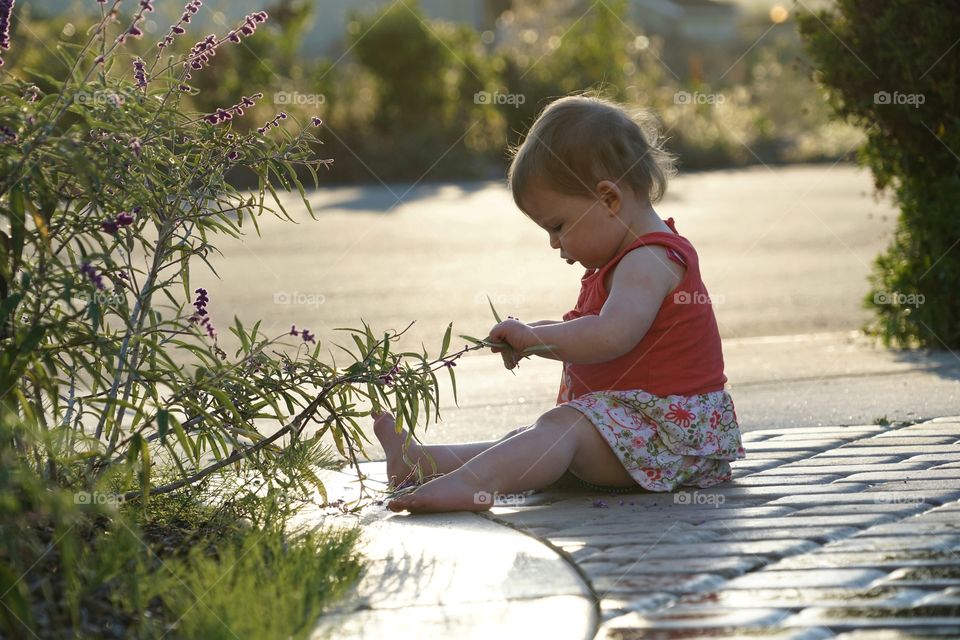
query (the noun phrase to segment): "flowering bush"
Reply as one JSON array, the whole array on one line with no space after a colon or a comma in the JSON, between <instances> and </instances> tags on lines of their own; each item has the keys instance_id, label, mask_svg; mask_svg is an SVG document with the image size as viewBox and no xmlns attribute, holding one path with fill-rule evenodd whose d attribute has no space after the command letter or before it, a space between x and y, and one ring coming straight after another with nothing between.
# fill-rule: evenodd
<instances>
[{"instance_id":1,"label":"flowering bush","mask_svg":"<svg viewBox=\"0 0 960 640\"><path fill-rule=\"evenodd\" d=\"M236 236L265 213L290 218L276 191L298 189L308 210L310 206L295 168L306 168L318 185L317 168L330 163L310 153L319 116L302 126L284 111L241 136L231 126L262 97L258 92L209 113L184 113L179 99L195 91L190 80L216 62L216 52L252 36L268 14L255 11L227 33L202 37L181 60L163 55L201 7L201 0L191 0L149 57L126 52L128 41L143 38L141 24L153 8L151 0L141 0L135 14L124 23L114 5L92 29L89 41L70 54L71 70L55 82L60 91L47 93L34 84L5 74L1 85L0 212L4 225L0 246L0 421L12 436L10 444L50 480L66 486L94 489L120 469L136 473L139 494L172 491L240 462L289 464L292 459L307 462L297 469L272 467L268 481L319 482L309 468L312 453L331 442L343 459L355 463L364 452L358 398L389 406L412 429L422 409L437 408L436 371L458 355L448 356L449 327L439 359L431 361L426 353L391 353L392 331L376 338L369 327L350 331L357 347L346 370L323 362L313 333L306 327L271 336L236 319L228 327L210 313L207 290L192 283L191 263L207 258L217 234ZM179 470L181 477L160 487L150 487L156 457ZM260 186L253 194L237 191L225 179L228 170L251 173ZM219 341L225 329L240 346L228 354ZM12 2L0 13L5 47Z\"/></svg>"},{"instance_id":2,"label":"flowering bush","mask_svg":"<svg viewBox=\"0 0 960 640\"><path fill-rule=\"evenodd\" d=\"M258 524L283 522L290 508L270 506L323 488L316 467L357 463L367 440L357 420L368 415L361 402L395 411L398 425L414 430L423 409L427 421L439 410L436 370L447 369L469 348L448 355L452 326L447 328L438 358L390 350L396 330L376 337L369 326L350 330L349 367L324 362L314 332L299 326L273 336L236 318L229 324L190 267L208 259L216 235L239 236L264 213L290 219L276 190L297 190L313 216L297 168L318 183L317 168L330 163L310 153L319 117L302 124L284 111L251 127L233 128L263 95L254 92L206 113L187 112L180 99L197 91L192 81L217 64L216 53L253 36L268 14L255 11L226 33L205 35L184 56L168 55L202 5L193 0L148 55L130 50L154 4L141 0L132 16L122 19L116 0L104 10L84 44L62 48L68 66L61 78L3 66L0 87L0 463L0 581L2 585L0 635L24 636L24 628L70 634L87 618L79 609L111 602L128 617L107 629L149 623L146 607L185 625L198 613L206 616L191 628L231 617L167 598L158 583L167 534L154 555L143 556L134 529L164 519L149 506L190 494L196 512L198 490L221 489L212 519L242 538L229 524L245 514ZM307 552L329 577L329 595L341 592L357 572L354 558L333 550L330 557ZM305 633L326 596L313 588L287 617L282 636ZM291 571L275 553L256 559L277 576L276 589L285 591ZM13 1L0 1L0 48L9 49ZM225 175L246 171L260 187L251 193L235 190ZM235 589L223 591L220 602L247 606ZM198 559L191 567L199 582L213 573ZM279 549L293 543L277 539L273 524L269 532L249 538L251 544L269 534ZM27 576L38 565L53 584ZM229 482L211 483L216 474L236 473ZM204 537L185 533L178 536L205 546ZM330 549L351 547L350 538L339 538ZM314 550L316 538L297 543Z\"/></svg>"}]
</instances>

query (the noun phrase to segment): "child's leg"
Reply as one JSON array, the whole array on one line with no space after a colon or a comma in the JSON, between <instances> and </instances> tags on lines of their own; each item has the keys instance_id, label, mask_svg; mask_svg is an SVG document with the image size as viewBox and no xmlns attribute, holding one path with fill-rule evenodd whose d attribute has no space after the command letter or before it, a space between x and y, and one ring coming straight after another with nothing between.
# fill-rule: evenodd
<instances>
[{"instance_id":1,"label":"child's leg","mask_svg":"<svg viewBox=\"0 0 960 640\"><path fill-rule=\"evenodd\" d=\"M521 432L479 453L460 468L425 484L412 493L392 500L388 506L392 510L430 511L483 510L491 507L490 500L476 501L475 493L511 493L543 487L559 479L567 469L579 477L592 483L616 486L632 486L636 485L609 446L591 423L578 410L561 406L549 411L539 418L532 428Z\"/></svg>"},{"instance_id":2,"label":"child's leg","mask_svg":"<svg viewBox=\"0 0 960 640\"><path fill-rule=\"evenodd\" d=\"M416 478L414 467L418 465L425 475L445 474L455 470L477 455L517 433L519 429L511 432L499 440L485 442L463 443L447 445L423 445L412 439L408 441L408 432L404 430L397 434L395 420L391 413L383 413L375 418L374 431L384 450L387 460L387 469L388 481L391 486L397 486L410 479Z\"/></svg>"}]
</instances>

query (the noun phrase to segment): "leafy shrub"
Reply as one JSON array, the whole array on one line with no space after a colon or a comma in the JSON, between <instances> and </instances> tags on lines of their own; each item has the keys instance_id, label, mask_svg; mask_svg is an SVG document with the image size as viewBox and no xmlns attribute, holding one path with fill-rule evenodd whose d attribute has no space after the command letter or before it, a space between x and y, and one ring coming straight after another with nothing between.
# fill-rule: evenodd
<instances>
[{"instance_id":1,"label":"leafy shrub","mask_svg":"<svg viewBox=\"0 0 960 640\"><path fill-rule=\"evenodd\" d=\"M809 54L816 64L818 78L830 91L830 102L839 116L865 129L867 138L860 159L871 168L878 189L891 188L901 209L892 245L875 260L871 289L864 304L876 312L876 319L867 329L889 344L955 348L960 346L960 299L955 295L960 276L960 219L955 205L960 199L960 115L956 109L960 96L960 53L954 45L960 28L960 16L951 3L932 2L839 0L835 7L800 17L800 26Z\"/></svg>"},{"instance_id":2,"label":"leafy shrub","mask_svg":"<svg viewBox=\"0 0 960 640\"><path fill-rule=\"evenodd\" d=\"M276 189L299 191L308 212L310 205L295 169L304 170L318 186L317 167L325 165L312 152L314 122L301 123L283 111L263 122L250 109L267 98L250 90L203 113L186 108L183 97L197 93L196 81L220 62L222 52L248 42L268 16L258 11L227 32L197 41L184 56L166 55L184 36L173 28L151 55L133 49L152 3L142 0L133 17L104 12L82 43L57 47L63 64L11 73L11 56L0 71L0 528L1 633L21 638L26 630L64 623L64 634L101 635L83 627L85 620L117 611L128 617L117 621L121 634L143 611L176 611L173 600L127 599L157 571L124 509L142 508L141 523L157 521L150 509L182 495L194 506L216 494L227 501L217 508L238 516L262 513L264 501L305 499L325 490L314 469L356 463L365 454L361 402L391 409L409 429L438 409L436 374L464 352L447 355L452 327L448 327L439 358L390 350L397 331L377 337L369 327L348 330L356 350L344 348L349 367L325 363L313 332L300 326L273 336L236 318L228 326L191 267L209 256L218 235L239 236L266 214L290 218ZM307 554L346 579L356 572L342 551L352 545L348 538L335 554L342 564L317 556L317 541L289 538L283 544L304 544ZM281 583L297 577L282 557L259 558ZM234 170L249 174L259 189L240 192L226 178ZM268 522L284 525L288 510L258 523L266 536ZM219 603L243 602L226 589L217 595ZM239 487L226 498L219 494L229 478ZM313 615L318 600L310 596L300 612ZM0 17L9 25L10 3L2 3ZM199 11L200 0L190 0L187 13ZM201 523L187 523L189 541ZM227 535L222 522L211 530Z\"/></svg>"}]
</instances>

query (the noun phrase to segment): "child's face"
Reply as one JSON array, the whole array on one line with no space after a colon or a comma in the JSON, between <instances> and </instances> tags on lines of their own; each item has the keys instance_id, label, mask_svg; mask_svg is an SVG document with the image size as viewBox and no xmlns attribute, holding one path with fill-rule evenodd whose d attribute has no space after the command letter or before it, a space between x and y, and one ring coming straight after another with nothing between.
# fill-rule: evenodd
<instances>
[{"instance_id":1,"label":"child's face","mask_svg":"<svg viewBox=\"0 0 960 640\"><path fill-rule=\"evenodd\" d=\"M627 229L615 212L619 207L619 194L612 194L600 185L609 184L602 181L598 187L598 196L576 196L559 193L537 184L531 185L522 199L526 214L549 233L550 247L560 250L560 256L570 264L578 262L586 268L600 268L614 257L619 249Z\"/></svg>"}]
</instances>

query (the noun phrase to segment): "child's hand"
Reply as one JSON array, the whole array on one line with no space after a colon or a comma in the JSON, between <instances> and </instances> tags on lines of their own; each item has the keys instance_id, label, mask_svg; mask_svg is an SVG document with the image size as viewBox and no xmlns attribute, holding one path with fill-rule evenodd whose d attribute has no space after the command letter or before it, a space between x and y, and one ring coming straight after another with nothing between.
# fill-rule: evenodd
<instances>
[{"instance_id":1,"label":"child's hand","mask_svg":"<svg viewBox=\"0 0 960 640\"><path fill-rule=\"evenodd\" d=\"M530 354L522 355L523 351L529 347L540 344L531 327L515 319L510 318L495 325L490 329L488 341L497 342L505 342L512 348L508 349L496 347L490 347L494 353L501 353L506 369L513 369L521 358Z\"/></svg>"}]
</instances>

